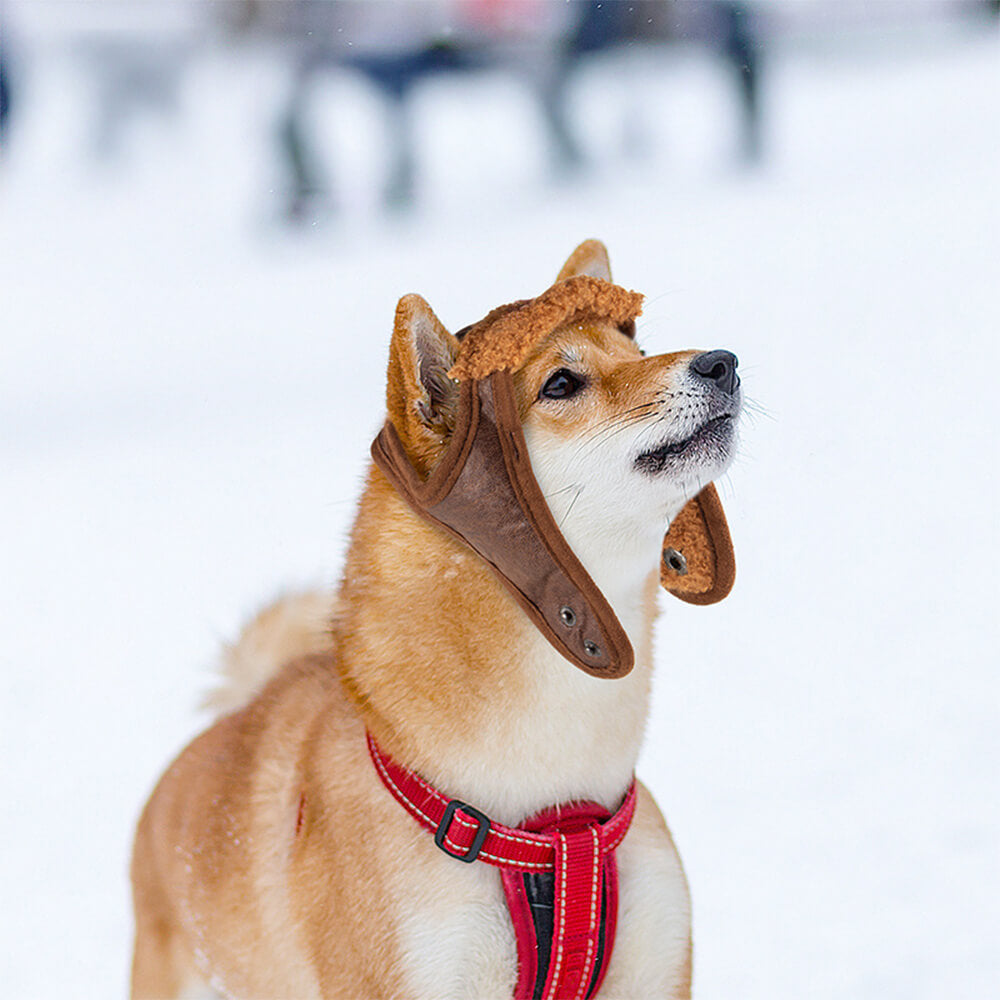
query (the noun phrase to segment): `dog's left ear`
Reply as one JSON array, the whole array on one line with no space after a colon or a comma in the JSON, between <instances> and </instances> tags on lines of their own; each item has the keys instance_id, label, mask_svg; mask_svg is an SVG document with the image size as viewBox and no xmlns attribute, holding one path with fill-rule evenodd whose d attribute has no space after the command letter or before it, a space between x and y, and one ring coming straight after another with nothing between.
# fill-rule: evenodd
<instances>
[{"instance_id":1,"label":"dog's left ear","mask_svg":"<svg viewBox=\"0 0 1000 1000\"><path fill-rule=\"evenodd\" d=\"M400 299L396 311L387 376L387 404L388 416L412 462L423 475L427 473L454 424L458 395L458 386L447 374L458 354L459 341L445 329L425 300L412 293Z\"/></svg>"},{"instance_id":2,"label":"dog's left ear","mask_svg":"<svg viewBox=\"0 0 1000 1000\"><path fill-rule=\"evenodd\" d=\"M612 281L608 252L603 243L595 239L585 241L578 246L569 257L558 274L556 281L559 282L569 278L583 275L600 279L608 282Z\"/></svg>"},{"instance_id":3,"label":"dog's left ear","mask_svg":"<svg viewBox=\"0 0 1000 1000\"><path fill-rule=\"evenodd\" d=\"M668 592L689 603L704 605L721 601L730 593L735 577L735 559L730 534L724 512L714 485L709 483L696 497L689 501L673 521L664 539L660 570L660 582Z\"/></svg>"}]
</instances>

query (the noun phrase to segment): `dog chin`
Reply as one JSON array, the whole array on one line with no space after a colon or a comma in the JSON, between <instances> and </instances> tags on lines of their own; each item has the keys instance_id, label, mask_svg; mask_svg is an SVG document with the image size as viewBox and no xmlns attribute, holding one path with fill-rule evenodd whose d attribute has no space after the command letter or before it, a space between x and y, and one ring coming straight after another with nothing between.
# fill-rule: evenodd
<instances>
[{"instance_id":1,"label":"dog chin","mask_svg":"<svg viewBox=\"0 0 1000 1000\"><path fill-rule=\"evenodd\" d=\"M676 441L667 441L636 456L633 465L635 470L649 477L669 476L673 478L686 478L693 475L707 482L724 472L730 463L735 451L736 435L736 416L725 414L706 421L689 437Z\"/></svg>"}]
</instances>

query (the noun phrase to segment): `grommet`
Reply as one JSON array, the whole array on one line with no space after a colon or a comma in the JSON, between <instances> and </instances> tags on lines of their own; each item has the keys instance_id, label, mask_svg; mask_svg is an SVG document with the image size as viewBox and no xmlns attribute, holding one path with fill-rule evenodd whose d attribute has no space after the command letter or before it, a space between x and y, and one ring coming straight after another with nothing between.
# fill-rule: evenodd
<instances>
[{"instance_id":1,"label":"grommet","mask_svg":"<svg viewBox=\"0 0 1000 1000\"><path fill-rule=\"evenodd\" d=\"M665 548L663 551L663 559L670 568L680 576L688 574L688 568L686 558L677 550L673 548Z\"/></svg>"},{"instance_id":2,"label":"grommet","mask_svg":"<svg viewBox=\"0 0 1000 1000\"><path fill-rule=\"evenodd\" d=\"M571 627L575 626L577 622L577 618L576 614L570 606L564 606L560 608L559 614L562 621L567 627Z\"/></svg>"},{"instance_id":3,"label":"grommet","mask_svg":"<svg viewBox=\"0 0 1000 1000\"><path fill-rule=\"evenodd\" d=\"M590 656L595 658L601 656L601 649L597 644L590 640L585 640L583 645L586 653Z\"/></svg>"}]
</instances>

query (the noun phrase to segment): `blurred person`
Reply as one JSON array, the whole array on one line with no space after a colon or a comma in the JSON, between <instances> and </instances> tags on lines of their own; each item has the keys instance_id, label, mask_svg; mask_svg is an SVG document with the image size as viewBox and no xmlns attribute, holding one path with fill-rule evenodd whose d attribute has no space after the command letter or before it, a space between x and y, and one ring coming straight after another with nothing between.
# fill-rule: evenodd
<instances>
[{"instance_id":1,"label":"blurred person","mask_svg":"<svg viewBox=\"0 0 1000 1000\"><path fill-rule=\"evenodd\" d=\"M417 171L412 101L417 86L433 75L499 70L513 75L533 96L545 127L553 170L559 175L581 168L586 157L569 119L573 88L579 70L590 58L637 44L661 46L676 40L708 46L721 54L731 68L741 110L743 155L750 161L760 153L760 106L757 28L744 3L709 0L679 6L650 0L608 3L597 0L434 0L367 2L360 0L288 0L282 3L243 0L222 5L220 14L233 33L254 33L285 42L291 59L291 81L274 132L285 179L284 212L290 220L301 221L322 207L333 208L331 185L310 120L312 99L321 75L344 67L361 73L382 97L385 106L388 167L382 193L383 204L390 209L406 208L414 201ZM630 153L644 145L634 126L626 140Z\"/></svg>"},{"instance_id":2,"label":"blurred person","mask_svg":"<svg viewBox=\"0 0 1000 1000\"><path fill-rule=\"evenodd\" d=\"M11 107L11 94L9 70L9 55L8 50L9 38L6 26L2 16L0 16L0 153L6 149L8 136L8 123ZM0 15L4 14L0 8Z\"/></svg>"},{"instance_id":3,"label":"blurred person","mask_svg":"<svg viewBox=\"0 0 1000 1000\"><path fill-rule=\"evenodd\" d=\"M720 23L721 49L732 71L737 90L741 114L741 153L748 162L759 161L761 153L761 138L760 75L758 33L754 19L746 4L726 1L717 5L718 18Z\"/></svg>"},{"instance_id":4,"label":"blurred person","mask_svg":"<svg viewBox=\"0 0 1000 1000\"><path fill-rule=\"evenodd\" d=\"M95 152L102 158L117 157L123 153L137 123L153 114L165 119L174 117L179 110L181 87L192 60L199 34L201 9L193 0L169 0L165 2L148 2L138 6L106 4L89 8L80 18L76 46L85 65L94 91L95 105L93 140Z\"/></svg>"},{"instance_id":5,"label":"blurred person","mask_svg":"<svg viewBox=\"0 0 1000 1000\"><path fill-rule=\"evenodd\" d=\"M586 51L592 51L603 46L588 44L609 35L614 36L623 6L575 0L559 4L518 0L471 0L457 5L466 44L479 54L480 64L487 68L501 68L513 73L528 89L537 103L548 138L553 169L558 175L580 167L584 160L583 152L570 124L568 112L568 87L576 61Z\"/></svg>"},{"instance_id":6,"label":"blurred person","mask_svg":"<svg viewBox=\"0 0 1000 1000\"><path fill-rule=\"evenodd\" d=\"M578 166L583 158L567 125L572 83L581 66L592 56L624 50L637 44L656 48L665 53L668 43L679 42L704 46L722 55L733 81L740 110L740 153L747 162L758 159L761 151L760 48L760 25L749 3L732 0L702 0L681 4L665 4L660 0L636 0L630 3L595 0L573 0L567 5L574 13L574 23L561 42L558 70L542 101L563 165ZM625 152L634 152L645 143L633 124Z\"/></svg>"},{"instance_id":7,"label":"blurred person","mask_svg":"<svg viewBox=\"0 0 1000 1000\"><path fill-rule=\"evenodd\" d=\"M407 99L415 81L432 72L453 67L458 58L446 44L449 4L435 0L416 3L362 3L355 0L290 0L281 4L260 4L252 1L242 6L238 27L284 38L292 43L292 69L288 96L277 120L276 137L287 179L286 212L291 220L305 219L320 203L332 204L330 187L309 123L310 103L319 76L332 69L347 66L363 72L387 101L390 170L382 197L387 206L406 205L412 199L415 171Z\"/></svg>"},{"instance_id":8,"label":"blurred person","mask_svg":"<svg viewBox=\"0 0 1000 1000\"><path fill-rule=\"evenodd\" d=\"M0 46L0 134L5 134L5 129L9 113L10 104L9 89L6 68L6 63L2 46Z\"/></svg>"},{"instance_id":9,"label":"blurred person","mask_svg":"<svg viewBox=\"0 0 1000 1000\"><path fill-rule=\"evenodd\" d=\"M308 122L312 95L320 74L343 66L358 71L374 86L385 102L389 165L382 198L387 209L410 206L415 196L416 167L412 118L412 96L417 85L435 74L502 68L522 79L537 97L552 139L555 160L569 162L579 157L560 106L548 98L558 74L558 42L573 18L566 5L518 0L423 0L415 3L399 2L366 3L355 0L290 0L281 4L262 4L255 0L244 0L239 6L225 5L229 27L276 36L292 43L292 70L288 96L277 122L276 137L287 178L286 213L291 220L302 220L321 203L332 204L330 186Z\"/></svg>"},{"instance_id":10,"label":"blurred person","mask_svg":"<svg viewBox=\"0 0 1000 1000\"><path fill-rule=\"evenodd\" d=\"M764 28L760 12L763 5L753 0L699 0L699 2L669 5L666 10L670 34L680 40L701 45L721 57L732 85L739 112L739 132L737 152L744 163L750 164L759 160L762 153L762 116L761 69Z\"/></svg>"},{"instance_id":11,"label":"blurred person","mask_svg":"<svg viewBox=\"0 0 1000 1000\"><path fill-rule=\"evenodd\" d=\"M171 119L177 112L183 74L187 66L186 53L176 46L156 41L126 40L124 44L116 40L94 42L87 52L91 75L96 92L96 109L93 137L95 151L101 158L112 158L122 154L136 122L152 114Z\"/></svg>"}]
</instances>

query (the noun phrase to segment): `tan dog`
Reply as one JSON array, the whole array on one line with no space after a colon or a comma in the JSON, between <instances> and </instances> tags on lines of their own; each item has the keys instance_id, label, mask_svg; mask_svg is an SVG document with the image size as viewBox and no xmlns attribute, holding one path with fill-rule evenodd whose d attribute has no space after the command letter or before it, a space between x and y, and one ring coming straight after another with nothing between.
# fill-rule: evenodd
<instances>
[{"instance_id":1,"label":"tan dog","mask_svg":"<svg viewBox=\"0 0 1000 1000\"><path fill-rule=\"evenodd\" d=\"M360 503L339 595L325 626L321 597L287 599L262 613L230 652L232 682L218 703L230 711L180 755L161 780L139 823L132 868L136 921L133 998L194 996L206 989L239 998L511 998L517 977L516 942L496 869L450 859L388 793L368 756L366 727L390 755L446 792L511 827L550 805L587 799L616 810L632 778L649 709L658 562L664 528L731 460L740 396L732 354L688 352L645 358L629 335L610 322L573 320L540 339L512 371L517 408L535 477L563 536L612 608L634 650L634 669L614 680L577 670L547 639L484 561L460 541L418 516L380 470L371 469ZM686 881L669 832L650 794L640 784L634 822L617 852L620 893L617 938L600 997L690 997L690 909ZM413 466L426 476L445 451L455 422L456 388L449 376L462 347L418 296L406 296L398 307L388 371L388 415ZM605 248L592 240L573 253L558 281L584 275L611 281Z\"/></svg>"}]
</instances>

